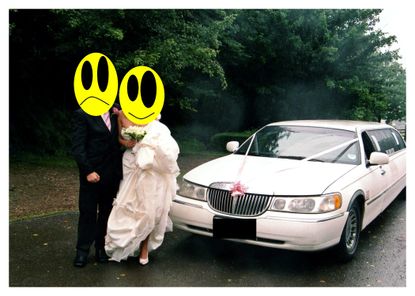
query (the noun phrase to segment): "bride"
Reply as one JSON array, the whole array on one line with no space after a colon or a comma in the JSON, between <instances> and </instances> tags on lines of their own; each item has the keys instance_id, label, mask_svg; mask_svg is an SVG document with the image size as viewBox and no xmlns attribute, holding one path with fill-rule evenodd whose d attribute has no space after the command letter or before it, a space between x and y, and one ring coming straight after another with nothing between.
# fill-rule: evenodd
<instances>
[{"instance_id":1,"label":"bride","mask_svg":"<svg viewBox=\"0 0 415 296\"><path fill-rule=\"evenodd\" d=\"M177 163L177 159L179 152L179 148L176 142L172 137L168 128L158 120L154 120L141 128L146 132L144 138L138 142L129 139L125 132L126 128L135 125L120 111L118 116L120 143L128 148L123 154L123 178L108 221L107 232L105 240L105 249L111 260L116 261L126 260L130 256L139 256L139 262L143 265L148 264L148 253L156 249L162 244L165 232L172 231L172 222L168 216L172 200L175 195L177 187L176 178L180 172Z\"/></svg>"}]
</instances>

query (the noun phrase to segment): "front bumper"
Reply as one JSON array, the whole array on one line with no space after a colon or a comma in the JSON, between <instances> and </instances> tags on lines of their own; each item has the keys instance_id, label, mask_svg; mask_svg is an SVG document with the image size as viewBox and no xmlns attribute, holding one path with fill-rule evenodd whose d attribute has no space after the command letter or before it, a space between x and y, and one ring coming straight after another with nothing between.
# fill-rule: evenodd
<instances>
[{"instance_id":1,"label":"front bumper","mask_svg":"<svg viewBox=\"0 0 415 296\"><path fill-rule=\"evenodd\" d=\"M219 213L211 209L207 202L186 198L176 195L170 212L170 216L173 221L175 227L183 230L202 235L213 237L213 216L218 215L224 217L229 217L245 219L256 219L256 240L242 239L228 239L230 240L268 247L295 250L311 251L324 249L337 244L340 240L341 234L347 219L348 212L344 213L307 214L303 214L267 211L262 215L255 217L237 217Z\"/></svg>"}]
</instances>

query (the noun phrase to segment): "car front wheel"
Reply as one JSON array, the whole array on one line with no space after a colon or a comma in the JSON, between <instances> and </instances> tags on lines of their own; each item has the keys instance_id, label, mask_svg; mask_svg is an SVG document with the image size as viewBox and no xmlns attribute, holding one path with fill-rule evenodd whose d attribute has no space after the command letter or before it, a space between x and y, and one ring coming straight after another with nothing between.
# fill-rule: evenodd
<instances>
[{"instance_id":1,"label":"car front wheel","mask_svg":"<svg viewBox=\"0 0 415 296\"><path fill-rule=\"evenodd\" d=\"M347 261L351 260L355 253L357 249L359 241L360 236L361 224L361 211L358 203L354 202L349 211L349 214L345 225L342 234L340 242L336 249L336 253L339 259L343 261Z\"/></svg>"}]
</instances>

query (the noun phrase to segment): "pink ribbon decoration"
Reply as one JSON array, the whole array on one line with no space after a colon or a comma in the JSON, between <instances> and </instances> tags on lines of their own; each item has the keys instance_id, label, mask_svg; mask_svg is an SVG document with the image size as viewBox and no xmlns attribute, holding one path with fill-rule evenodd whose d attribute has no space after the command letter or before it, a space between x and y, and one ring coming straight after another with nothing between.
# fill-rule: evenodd
<instances>
[{"instance_id":1,"label":"pink ribbon decoration","mask_svg":"<svg viewBox=\"0 0 415 296\"><path fill-rule=\"evenodd\" d=\"M240 181L236 181L232 186L231 190L230 188L231 195L232 197L244 195L247 189L247 187L241 184ZM247 150L245 154L241 165L237 174L236 180L237 179L239 179L243 170L245 166L246 160L251 147L254 139L255 138L255 134L254 133L251 140Z\"/></svg>"},{"instance_id":2,"label":"pink ribbon decoration","mask_svg":"<svg viewBox=\"0 0 415 296\"><path fill-rule=\"evenodd\" d=\"M240 196L244 195L247 189L248 188L239 182L241 181L236 181L238 182L235 182L230 190L231 194L232 197L239 196Z\"/></svg>"}]
</instances>

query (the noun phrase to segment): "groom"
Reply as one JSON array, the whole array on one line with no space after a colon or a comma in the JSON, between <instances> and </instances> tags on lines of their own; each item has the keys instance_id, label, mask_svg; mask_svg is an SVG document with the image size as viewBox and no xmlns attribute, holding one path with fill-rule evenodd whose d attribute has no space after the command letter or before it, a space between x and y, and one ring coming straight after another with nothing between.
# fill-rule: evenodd
<instances>
[{"instance_id":1,"label":"groom","mask_svg":"<svg viewBox=\"0 0 415 296\"><path fill-rule=\"evenodd\" d=\"M116 108L111 108L108 112L100 116L92 116L79 109L74 112L73 123L72 146L72 152L79 169L80 184L79 195L79 211L80 213L78 225L77 249L76 256L74 260L74 266L79 267L83 267L86 265L90 247L94 241L96 261L101 263L107 262L108 258L104 250L107 221L111 211L113 200L116 196L122 174L122 156L118 139L118 128L117 123Z\"/></svg>"}]
</instances>

